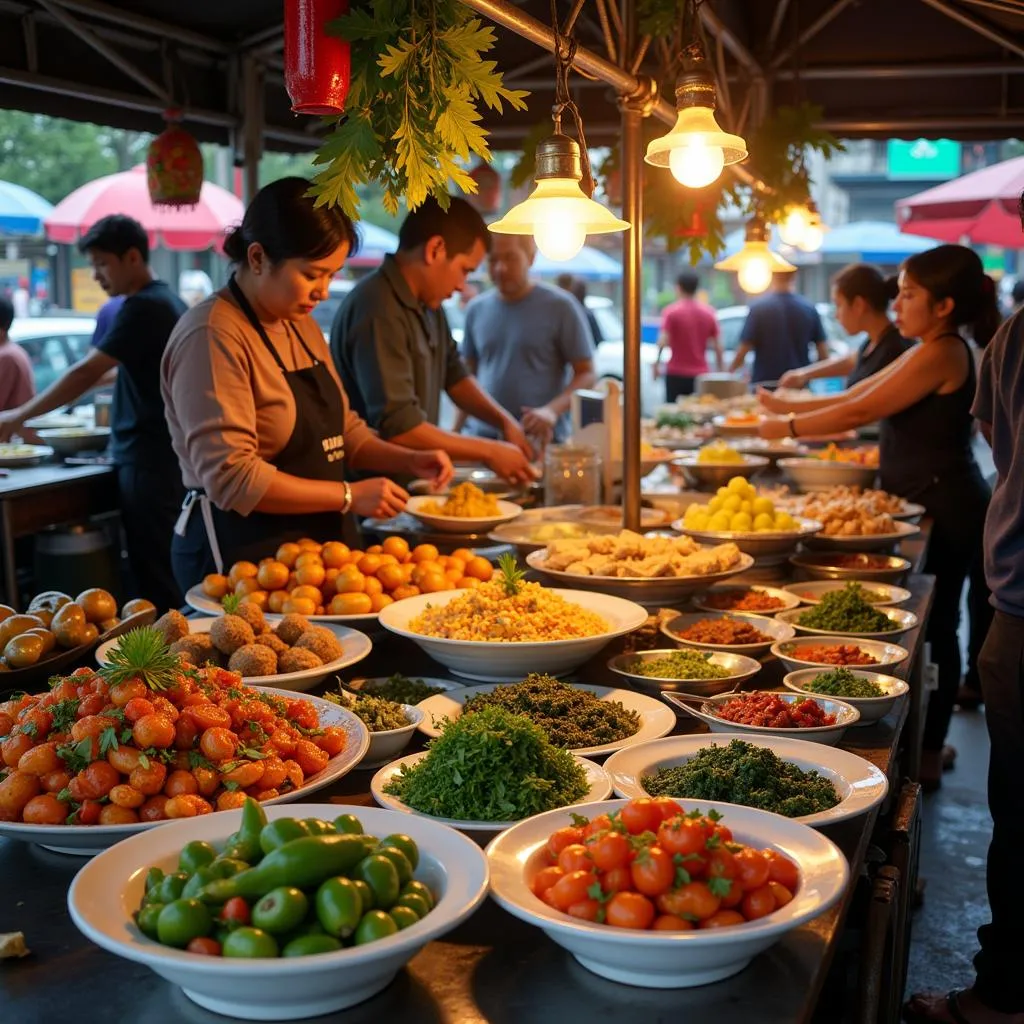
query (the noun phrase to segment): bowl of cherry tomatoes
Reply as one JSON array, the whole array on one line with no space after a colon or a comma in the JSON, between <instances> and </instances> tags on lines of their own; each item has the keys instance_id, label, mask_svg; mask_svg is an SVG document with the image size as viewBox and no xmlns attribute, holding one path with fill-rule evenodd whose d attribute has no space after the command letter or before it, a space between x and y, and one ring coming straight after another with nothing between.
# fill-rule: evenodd
<instances>
[{"instance_id":1,"label":"bowl of cherry tomatoes","mask_svg":"<svg viewBox=\"0 0 1024 1024\"><path fill-rule=\"evenodd\" d=\"M844 894L850 878L846 858L829 839L805 825L764 811L728 804L645 798L603 801L539 814L505 831L487 846L493 898L510 913L542 929L553 941L567 949L584 968L612 981L647 988L685 988L711 983L732 976L785 935L828 910Z\"/></svg>"}]
</instances>

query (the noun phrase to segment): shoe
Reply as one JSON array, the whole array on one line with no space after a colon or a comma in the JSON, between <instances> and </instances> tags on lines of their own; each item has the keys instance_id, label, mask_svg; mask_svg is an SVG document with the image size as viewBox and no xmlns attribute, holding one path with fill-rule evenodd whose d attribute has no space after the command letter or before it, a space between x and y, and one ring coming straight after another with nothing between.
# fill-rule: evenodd
<instances>
[{"instance_id":1,"label":"shoe","mask_svg":"<svg viewBox=\"0 0 1024 1024\"><path fill-rule=\"evenodd\" d=\"M957 752L956 748L950 745L944 745L941 750L940 757L942 771L950 771L954 769L957 756Z\"/></svg>"}]
</instances>

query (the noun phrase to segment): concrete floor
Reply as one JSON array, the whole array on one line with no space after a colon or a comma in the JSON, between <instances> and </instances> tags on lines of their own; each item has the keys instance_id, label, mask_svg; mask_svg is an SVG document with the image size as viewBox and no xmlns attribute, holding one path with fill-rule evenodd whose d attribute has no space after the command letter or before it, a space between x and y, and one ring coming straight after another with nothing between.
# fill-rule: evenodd
<instances>
[{"instance_id":1,"label":"concrete floor","mask_svg":"<svg viewBox=\"0 0 1024 1024\"><path fill-rule=\"evenodd\" d=\"M948 740L959 751L955 770L944 775L942 789L925 797L920 875L927 880L923 905L914 916L908 977L907 994L924 990L944 991L969 985L973 979L972 959L977 949L976 929L989 919L985 880L987 848L991 834L991 821L987 807L986 780L988 764L988 741L983 711L955 711Z\"/></svg>"}]
</instances>

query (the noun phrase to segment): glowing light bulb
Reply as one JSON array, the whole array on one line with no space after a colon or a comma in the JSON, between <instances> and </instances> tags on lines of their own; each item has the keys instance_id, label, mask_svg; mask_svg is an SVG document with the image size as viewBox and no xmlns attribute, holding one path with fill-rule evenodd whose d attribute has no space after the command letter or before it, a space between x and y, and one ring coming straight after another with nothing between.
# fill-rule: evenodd
<instances>
[{"instance_id":1,"label":"glowing light bulb","mask_svg":"<svg viewBox=\"0 0 1024 1024\"><path fill-rule=\"evenodd\" d=\"M763 255L757 254L749 256L738 272L737 279L740 286L744 291L750 294L758 294L764 292L772 282L772 261L767 253Z\"/></svg>"},{"instance_id":2,"label":"glowing light bulb","mask_svg":"<svg viewBox=\"0 0 1024 1024\"><path fill-rule=\"evenodd\" d=\"M672 149L669 153L669 165L672 175L683 185L690 188L700 188L709 185L719 177L724 167L725 162L724 151L720 146L709 145L700 135L688 137L686 144Z\"/></svg>"},{"instance_id":3,"label":"glowing light bulb","mask_svg":"<svg viewBox=\"0 0 1024 1024\"><path fill-rule=\"evenodd\" d=\"M808 252L816 252L821 248L824 238L824 234L823 229L819 226L811 223L807 228L799 245L802 250Z\"/></svg>"},{"instance_id":4,"label":"glowing light bulb","mask_svg":"<svg viewBox=\"0 0 1024 1024\"><path fill-rule=\"evenodd\" d=\"M810 213L804 206L792 207L778 226L780 238L785 244L796 247L802 247L804 238L810 226Z\"/></svg>"},{"instance_id":5,"label":"glowing light bulb","mask_svg":"<svg viewBox=\"0 0 1024 1024\"><path fill-rule=\"evenodd\" d=\"M554 261L565 261L573 258L581 251L586 239L586 227L576 222L570 213L556 215L536 224L534 228L534 238L540 252L548 259Z\"/></svg>"}]
</instances>

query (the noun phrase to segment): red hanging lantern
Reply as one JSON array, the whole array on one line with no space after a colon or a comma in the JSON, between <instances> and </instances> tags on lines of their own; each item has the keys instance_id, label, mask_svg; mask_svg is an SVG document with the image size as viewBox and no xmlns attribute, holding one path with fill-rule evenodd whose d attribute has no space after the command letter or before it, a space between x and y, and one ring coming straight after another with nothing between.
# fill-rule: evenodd
<instances>
[{"instance_id":1,"label":"red hanging lantern","mask_svg":"<svg viewBox=\"0 0 1024 1024\"><path fill-rule=\"evenodd\" d=\"M704 220L702 210L699 206L690 211L689 222L685 227L680 227L673 232L674 236L680 238L699 238L707 235L707 226Z\"/></svg>"},{"instance_id":2,"label":"red hanging lantern","mask_svg":"<svg viewBox=\"0 0 1024 1024\"><path fill-rule=\"evenodd\" d=\"M486 163L480 163L470 172L470 176L477 183L478 189L477 194L469 196L469 199L481 214L491 214L496 212L501 208L502 190L502 182L499 173L490 165Z\"/></svg>"},{"instance_id":3,"label":"red hanging lantern","mask_svg":"<svg viewBox=\"0 0 1024 1024\"><path fill-rule=\"evenodd\" d=\"M284 27L285 85L295 113L320 116L342 113L350 84L350 47L348 42L326 32L326 24L348 12L348 0L285 0Z\"/></svg>"},{"instance_id":4,"label":"red hanging lantern","mask_svg":"<svg viewBox=\"0 0 1024 1024\"><path fill-rule=\"evenodd\" d=\"M148 188L150 197L154 205L177 207L193 207L199 202L203 180L203 159L199 146L194 137L180 126L181 111L172 109L165 112L164 116L169 125L149 146L146 159Z\"/></svg>"}]
</instances>

